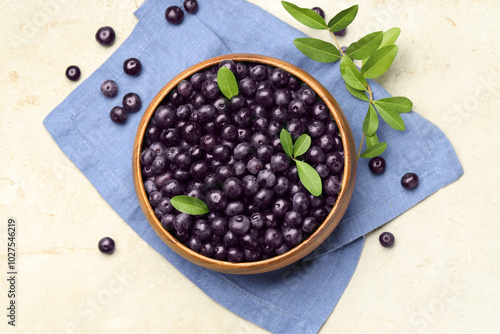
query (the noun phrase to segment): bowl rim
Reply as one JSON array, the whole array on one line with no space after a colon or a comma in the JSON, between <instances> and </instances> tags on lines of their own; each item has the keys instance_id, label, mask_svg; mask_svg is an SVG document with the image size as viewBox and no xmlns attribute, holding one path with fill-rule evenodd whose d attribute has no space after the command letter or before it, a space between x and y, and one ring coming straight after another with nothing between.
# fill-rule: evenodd
<instances>
[{"instance_id":1,"label":"bowl rim","mask_svg":"<svg viewBox=\"0 0 500 334\"><path fill-rule=\"evenodd\" d=\"M151 226L156 233L171 249L184 258L202 267L223 273L238 274L253 274L266 272L278 269L298 261L322 244L338 225L347 208L353 193L356 176L357 161L355 144L351 129L343 112L335 99L321 83L305 71L298 67L283 60L269 56L246 53L235 53L209 58L194 65L180 73L172 79L160 90L147 107L139 123L134 141L132 163L134 187L142 210ZM221 62L227 59L243 62L257 62L281 68L295 76L314 90L319 98L325 103L333 116L342 139L344 150L344 171L342 175L342 185L335 204L325 219L312 234L298 245L282 254L261 261L235 263L213 259L202 255L190 249L179 241L162 226L160 221L156 216L144 188L140 160L142 145L147 127L157 108L170 92L180 81Z\"/></svg>"}]
</instances>

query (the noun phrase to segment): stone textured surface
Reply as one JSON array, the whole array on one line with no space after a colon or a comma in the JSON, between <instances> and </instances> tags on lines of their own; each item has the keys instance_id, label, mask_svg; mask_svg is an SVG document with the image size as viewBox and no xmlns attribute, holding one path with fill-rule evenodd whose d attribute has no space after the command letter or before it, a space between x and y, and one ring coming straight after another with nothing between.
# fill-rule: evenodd
<instances>
[{"instance_id":1,"label":"stone textured surface","mask_svg":"<svg viewBox=\"0 0 500 334\"><path fill-rule=\"evenodd\" d=\"M136 23L133 13L140 1L82 0L75 1L51 0L40 2L3 0L0 5L0 85L0 148L0 307L7 307L6 284L6 222L8 217L16 217L18 225L18 317L16 330L7 325L5 314L0 322L0 332L44 333L153 332L230 333L260 333L265 331L233 314L211 300L136 235L113 211L59 149L42 125L43 118L77 86L64 77L65 68L72 63L80 66L84 80L126 39ZM498 204L500 184L497 125L500 121L498 92L500 88L497 35L500 28L498 3L493 0L459 0L404 2L393 0L359 0L360 12L355 22L341 42L353 41L368 32L399 26L403 31L398 43L400 52L391 70L379 80L391 94L411 97L415 105L414 110L438 125L448 135L466 171L459 181L433 195L409 211L368 236L359 265L344 295L320 333L497 333L500 292ZM277 1L251 0L256 4L312 36L325 37L324 32L313 31L293 21ZM329 18L336 12L351 5L349 1L303 0L301 6L321 6ZM116 43L108 49L97 44L93 34L103 25L111 25L117 33ZM112 236L116 242L116 251L111 257L98 252L97 243L102 236ZM391 250L379 246L378 236L382 231L390 231L396 235L396 244Z\"/></svg>"}]
</instances>

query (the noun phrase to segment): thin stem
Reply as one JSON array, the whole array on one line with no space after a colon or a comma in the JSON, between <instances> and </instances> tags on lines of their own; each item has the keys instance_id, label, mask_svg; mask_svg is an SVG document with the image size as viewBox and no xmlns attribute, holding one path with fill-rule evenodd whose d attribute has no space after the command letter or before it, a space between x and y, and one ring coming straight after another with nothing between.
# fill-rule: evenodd
<instances>
[{"instance_id":1,"label":"thin stem","mask_svg":"<svg viewBox=\"0 0 500 334\"><path fill-rule=\"evenodd\" d=\"M334 35L332 31L329 30L334 39L335 43L336 43L337 47L343 57L345 55L343 51L342 51L340 46L337 40L335 35Z\"/></svg>"},{"instance_id":2,"label":"thin stem","mask_svg":"<svg viewBox=\"0 0 500 334\"><path fill-rule=\"evenodd\" d=\"M373 94L369 84L367 82L367 90L369 94L370 102L369 100L370 104L373 100Z\"/></svg>"},{"instance_id":3,"label":"thin stem","mask_svg":"<svg viewBox=\"0 0 500 334\"><path fill-rule=\"evenodd\" d=\"M362 135L362 136L359 148L358 147L357 161L359 161L360 156L362 147L363 145L364 140L365 136L364 132Z\"/></svg>"}]
</instances>

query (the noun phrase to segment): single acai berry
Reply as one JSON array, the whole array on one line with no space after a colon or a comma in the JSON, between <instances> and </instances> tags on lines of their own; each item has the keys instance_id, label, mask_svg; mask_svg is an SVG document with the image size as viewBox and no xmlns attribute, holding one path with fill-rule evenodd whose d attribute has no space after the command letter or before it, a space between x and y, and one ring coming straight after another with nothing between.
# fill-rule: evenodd
<instances>
[{"instance_id":1,"label":"single acai berry","mask_svg":"<svg viewBox=\"0 0 500 334\"><path fill-rule=\"evenodd\" d=\"M68 79L72 81L78 81L81 75L81 72L78 66L74 65L70 65L66 70L65 74Z\"/></svg>"},{"instance_id":2,"label":"single acai berry","mask_svg":"<svg viewBox=\"0 0 500 334\"><path fill-rule=\"evenodd\" d=\"M140 61L136 58L130 58L126 60L125 61L123 65L123 69L126 74L133 76L137 76L141 73L142 67L142 65Z\"/></svg>"},{"instance_id":3,"label":"single acai berry","mask_svg":"<svg viewBox=\"0 0 500 334\"><path fill-rule=\"evenodd\" d=\"M122 102L124 108L129 112L136 112L141 109L142 104L141 100L138 94L132 92L125 95L124 96Z\"/></svg>"},{"instance_id":4,"label":"single acai berry","mask_svg":"<svg viewBox=\"0 0 500 334\"><path fill-rule=\"evenodd\" d=\"M197 0L185 0L183 6L187 13L191 14L195 14L198 10L199 6Z\"/></svg>"},{"instance_id":5,"label":"single acai berry","mask_svg":"<svg viewBox=\"0 0 500 334\"><path fill-rule=\"evenodd\" d=\"M401 184L405 189L409 189L409 190L413 189L417 187L419 182L419 178L418 178L417 174L413 173L410 172L403 175L401 179Z\"/></svg>"},{"instance_id":6,"label":"single acai berry","mask_svg":"<svg viewBox=\"0 0 500 334\"><path fill-rule=\"evenodd\" d=\"M384 247L389 247L393 246L394 242L395 242L395 238L393 234L389 232L384 232L380 234L379 239L380 244Z\"/></svg>"},{"instance_id":7,"label":"single acai berry","mask_svg":"<svg viewBox=\"0 0 500 334\"><path fill-rule=\"evenodd\" d=\"M373 158L371 158L369 162L369 168L371 171L372 172L376 174L381 174L385 172L386 164L385 159L379 156Z\"/></svg>"},{"instance_id":8,"label":"single acai berry","mask_svg":"<svg viewBox=\"0 0 500 334\"><path fill-rule=\"evenodd\" d=\"M313 7L312 10L316 12L318 14L324 19L325 17L325 12L319 7Z\"/></svg>"},{"instance_id":9,"label":"single acai berry","mask_svg":"<svg viewBox=\"0 0 500 334\"><path fill-rule=\"evenodd\" d=\"M106 26L99 28L98 31L97 30L95 37L98 43L104 46L109 46L113 44L116 36L113 28L108 26Z\"/></svg>"},{"instance_id":10,"label":"single acai berry","mask_svg":"<svg viewBox=\"0 0 500 334\"><path fill-rule=\"evenodd\" d=\"M109 237L104 237L99 241L98 246L99 250L103 253L107 254L111 254L114 252L115 248L115 243L113 239Z\"/></svg>"},{"instance_id":11,"label":"single acai berry","mask_svg":"<svg viewBox=\"0 0 500 334\"><path fill-rule=\"evenodd\" d=\"M118 124L124 124L126 121L128 117L127 111L122 107L116 106L112 108L110 112L110 117L112 121Z\"/></svg>"},{"instance_id":12,"label":"single acai berry","mask_svg":"<svg viewBox=\"0 0 500 334\"><path fill-rule=\"evenodd\" d=\"M108 98L113 98L117 95L118 91L118 86L115 81L111 80L106 80L101 84L101 88L100 88L103 95Z\"/></svg>"},{"instance_id":13,"label":"single acai berry","mask_svg":"<svg viewBox=\"0 0 500 334\"><path fill-rule=\"evenodd\" d=\"M343 29L332 33L336 36L339 37L340 37L344 36L346 33L346 28Z\"/></svg>"},{"instance_id":14,"label":"single acai berry","mask_svg":"<svg viewBox=\"0 0 500 334\"><path fill-rule=\"evenodd\" d=\"M166 9L165 13L165 17L167 21L171 24L178 25L183 22L184 17L184 13L180 7L176 6L171 6Z\"/></svg>"}]
</instances>

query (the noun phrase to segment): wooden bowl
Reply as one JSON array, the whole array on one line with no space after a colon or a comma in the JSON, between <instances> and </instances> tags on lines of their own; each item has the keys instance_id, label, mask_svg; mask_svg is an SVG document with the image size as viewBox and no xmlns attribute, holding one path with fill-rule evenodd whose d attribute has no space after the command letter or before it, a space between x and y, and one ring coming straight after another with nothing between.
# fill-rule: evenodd
<instances>
[{"instance_id":1,"label":"wooden bowl","mask_svg":"<svg viewBox=\"0 0 500 334\"><path fill-rule=\"evenodd\" d=\"M315 79L305 71L289 63L282 60L266 56L251 54L230 54L208 59L197 64L180 73L162 88L146 109L138 127L133 149L133 177L136 193L141 207L147 219L154 230L169 247L182 257L205 268L224 273L237 274L255 274L275 270L291 264L307 255L320 245L334 230L343 216L348 206L354 189L356 170L356 149L352 133L344 114L338 104L329 92ZM226 59L244 62L256 62L281 68L292 74L311 87L324 102L331 112L338 127L343 142L344 154L344 170L342 178L342 187L335 204L327 217L313 233L299 245L280 255L264 260L252 262L233 263L226 261L221 261L206 257L185 246L166 230L162 226L154 212L144 188L140 162L140 155L146 129L156 109L168 94L180 81L189 77L195 73L210 67Z\"/></svg>"}]
</instances>

